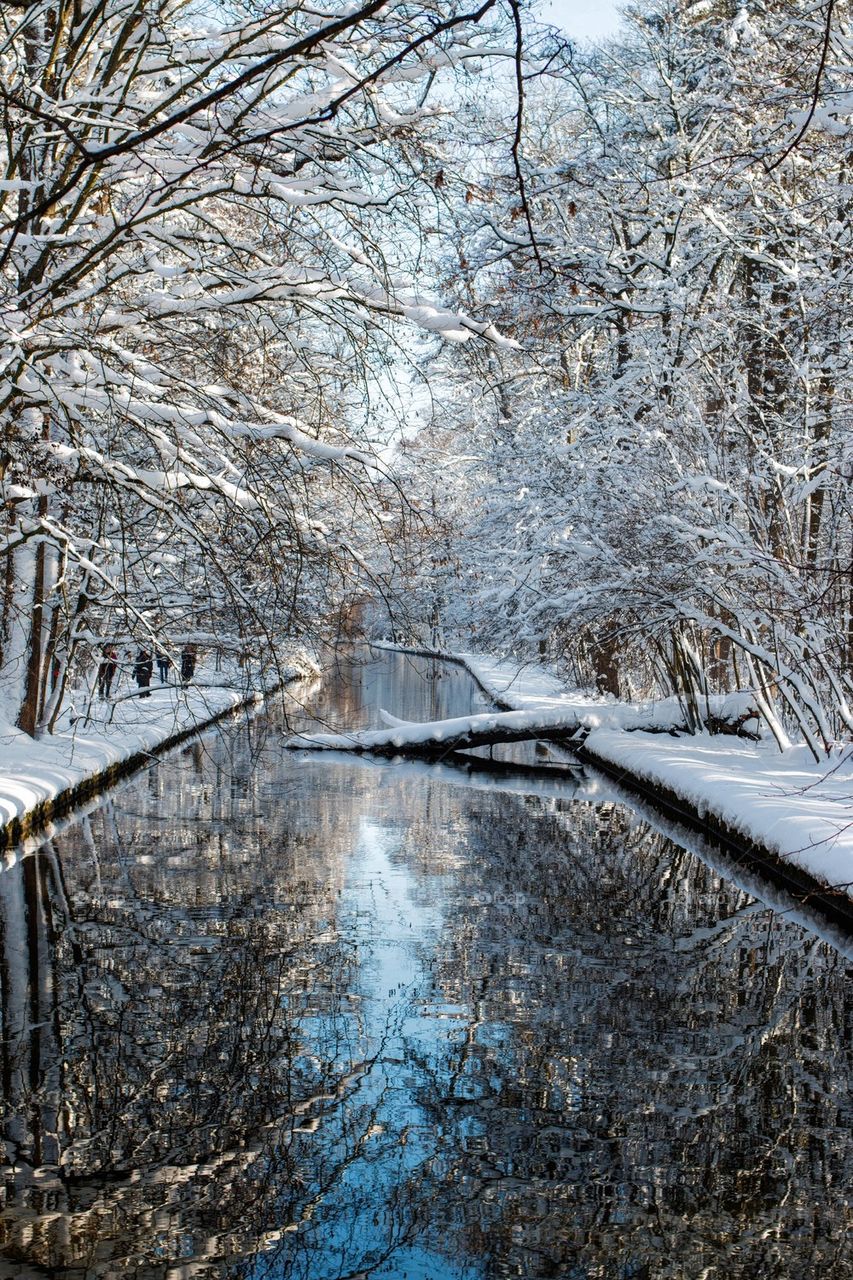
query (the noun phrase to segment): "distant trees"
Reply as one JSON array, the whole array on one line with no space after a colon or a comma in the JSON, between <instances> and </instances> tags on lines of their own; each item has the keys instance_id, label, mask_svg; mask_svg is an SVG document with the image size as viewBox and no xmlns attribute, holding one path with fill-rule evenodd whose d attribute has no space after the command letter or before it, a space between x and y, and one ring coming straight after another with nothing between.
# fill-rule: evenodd
<instances>
[{"instance_id":1,"label":"distant trees","mask_svg":"<svg viewBox=\"0 0 853 1280\"><path fill-rule=\"evenodd\" d=\"M329 12L241 0L218 7L187 0L37 0L2 5L0 20L0 302L3 317L0 443L3 573L0 625L0 683L9 717L30 734L52 724L76 655L115 635L168 645L191 633L258 644L331 605L339 577L369 570L353 541L353 518L377 528L375 490L386 483L372 453L359 390L381 350L389 322L402 318L463 340L473 333L498 338L490 324L425 305L408 264L433 166L420 145L432 113L431 91L443 68L463 67L483 53L496 0L475 5L371 1Z\"/></svg>"},{"instance_id":2,"label":"distant trees","mask_svg":"<svg viewBox=\"0 0 853 1280\"><path fill-rule=\"evenodd\" d=\"M502 200L496 183L481 206L477 290L508 313L529 357L508 365L490 413L480 412L480 504L467 508L460 539L484 548L475 567L477 603L465 616L524 651L546 642L584 679L614 692L677 691L696 725L703 721L705 694L748 685L781 744L792 726L818 756L853 725L850 709L853 621L850 360L851 209L848 12L804 0L758 7L659 0L632 8L627 37L584 60L568 56L530 96L525 160L536 242L531 243L514 194Z\"/></svg>"}]
</instances>

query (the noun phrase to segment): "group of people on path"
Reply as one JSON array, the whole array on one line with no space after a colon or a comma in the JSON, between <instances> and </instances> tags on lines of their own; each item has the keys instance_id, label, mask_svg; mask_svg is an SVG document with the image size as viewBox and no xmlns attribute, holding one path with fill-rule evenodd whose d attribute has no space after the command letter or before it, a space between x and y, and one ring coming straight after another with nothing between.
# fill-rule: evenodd
<instances>
[{"instance_id":1,"label":"group of people on path","mask_svg":"<svg viewBox=\"0 0 853 1280\"><path fill-rule=\"evenodd\" d=\"M102 699L109 698L120 665L130 667L139 689L139 697L149 697L154 667L154 656L149 648L143 647L138 650L135 656L131 650L125 651L124 660L120 661L117 648L111 643L103 644L97 676L97 694ZM181 681L185 686L193 679L197 660L197 646L191 642L182 646L180 658ZM164 650L157 648L156 655L160 684L167 684L173 661Z\"/></svg>"}]
</instances>

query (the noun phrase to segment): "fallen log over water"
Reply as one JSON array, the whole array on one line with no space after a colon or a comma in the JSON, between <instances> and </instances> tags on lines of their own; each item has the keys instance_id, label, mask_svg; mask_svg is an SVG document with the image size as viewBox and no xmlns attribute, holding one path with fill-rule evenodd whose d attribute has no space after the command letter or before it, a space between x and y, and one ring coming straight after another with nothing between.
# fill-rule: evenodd
<instances>
[{"instance_id":1,"label":"fallen log over water","mask_svg":"<svg viewBox=\"0 0 853 1280\"><path fill-rule=\"evenodd\" d=\"M531 741L543 741L568 744L582 731L578 713L562 708L558 714L526 711L487 713L439 721L416 723L401 721L382 712L383 718L391 723L386 729L356 731L340 734L318 733L293 735L284 745L291 750L331 750L373 754L390 757L403 755L422 759L442 759L454 753L475 748Z\"/></svg>"},{"instance_id":2,"label":"fallen log over water","mask_svg":"<svg viewBox=\"0 0 853 1280\"><path fill-rule=\"evenodd\" d=\"M345 733L307 733L294 735L284 744L288 750L343 751L374 754L385 757L406 757L436 760L476 748L533 741L548 742L575 747L581 746L591 729L606 726L629 732L639 730L677 735L688 732L677 706L665 708L651 704L603 704L580 701L552 708L484 713L424 723L399 720L383 710L380 715L388 727L376 730L358 730ZM718 723L727 727L725 731L755 738L742 726L755 715L750 712L731 724L721 719Z\"/></svg>"}]
</instances>

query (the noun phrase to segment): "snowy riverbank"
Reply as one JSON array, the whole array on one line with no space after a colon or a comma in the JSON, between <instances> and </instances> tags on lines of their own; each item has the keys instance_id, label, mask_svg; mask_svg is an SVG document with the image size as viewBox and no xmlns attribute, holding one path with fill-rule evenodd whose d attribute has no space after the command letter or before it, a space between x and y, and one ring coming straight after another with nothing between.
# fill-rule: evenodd
<instances>
[{"instance_id":1,"label":"snowy riverbank","mask_svg":"<svg viewBox=\"0 0 853 1280\"><path fill-rule=\"evenodd\" d=\"M254 706L280 684L317 672L308 657L294 656L274 674L250 678L237 667L219 672L201 665L191 686L152 683L150 697L124 696L112 701L93 700L91 706L66 711L54 734L35 740L9 724L0 724L0 847L6 847L75 803L80 802L154 754L167 748L241 707Z\"/></svg>"},{"instance_id":2,"label":"snowy riverbank","mask_svg":"<svg viewBox=\"0 0 853 1280\"><path fill-rule=\"evenodd\" d=\"M550 716L574 714L590 731L584 745L584 754L643 782L678 796L700 816L711 816L733 832L773 853L828 887L853 898L853 748L848 747L827 764L816 765L805 746L796 746L781 754L772 740L755 743L727 735L672 736L640 731L626 732L626 724L636 721L642 709L568 690L556 678L537 666L524 668L471 654L459 654L459 658L492 697L509 708Z\"/></svg>"},{"instance_id":3,"label":"snowy riverbank","mask_svg":"<svg viewBox=\"0 0 853 1280\"><path fill-rule=\"evenodd\" d=\"M803 744L781 752L772 738L752 740L730 734L676 732L684 718L677 699L631 704L565 687L557 677L540 666L523 667L472 654L408 650L462 663L500 710L426 723L405 722L383 709L383 728L333 733L320 732L297 734L286 744L292 749L367 752L388 756L410 753L437 760L468 748L535 738L565 744L568 738L580 758L605 768L616 781L651 795L689 821L698 821L742 848L746 856L809 897L818 887L825 902L842 904L846 919L853 896L853 747L846 746L827 762L817 764ZM739 720L750 707L747 694L712 700L711 711L723 721ZM378 647L396 649L397 645L381 643Z\"/></svg>"}]
</instances>

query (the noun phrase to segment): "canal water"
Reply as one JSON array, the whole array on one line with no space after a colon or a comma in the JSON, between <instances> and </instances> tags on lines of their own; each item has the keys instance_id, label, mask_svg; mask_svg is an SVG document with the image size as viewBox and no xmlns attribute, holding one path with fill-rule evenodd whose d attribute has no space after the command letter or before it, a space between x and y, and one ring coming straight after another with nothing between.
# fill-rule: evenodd
<instances>
[{"instance_id":1,"label":"canal water","mask_svg":"<svg viewBox=\"0 0 853 1280\"><path fill-rule=\"evenodd\" d=\"M9 856L0 874L4 1163L0 1242L0 1277L292 1280L594 1280L709 1280L853 1278L849 1225L851 1030L850 964L836 945L748 893L655 829L591 773L533 776L290 754L281 749L289 727L275 715L231 727L155 763L41 846ZM379 706L413 720L483 709L483 700L466 673L397 655L342 659L320 690L299 690L288 723L376 724Z\"/></svg>"}]
</instances>

